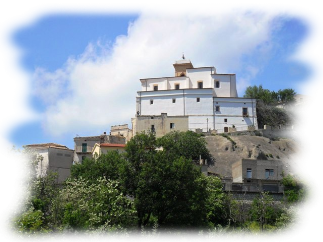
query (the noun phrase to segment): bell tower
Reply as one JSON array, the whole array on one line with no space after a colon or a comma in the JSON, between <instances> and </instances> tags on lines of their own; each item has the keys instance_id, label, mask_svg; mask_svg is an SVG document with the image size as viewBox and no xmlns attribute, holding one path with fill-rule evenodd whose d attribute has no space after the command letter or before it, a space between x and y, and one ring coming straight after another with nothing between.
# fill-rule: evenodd
<instances>
[{"instance_id":1,"label":"bell tower","mask_svg":"<svg viewBox=\"0 0 323 242\"><path fill-rule=\"evenodd\" d=\"M175 75L176 77L181 76L186 76L186 69L191 68L193 68L193 66L190 60L186 60L184 54L182 55L182 59L175 62L173 65L175 69Z\"/></svg>"}]
</instances>

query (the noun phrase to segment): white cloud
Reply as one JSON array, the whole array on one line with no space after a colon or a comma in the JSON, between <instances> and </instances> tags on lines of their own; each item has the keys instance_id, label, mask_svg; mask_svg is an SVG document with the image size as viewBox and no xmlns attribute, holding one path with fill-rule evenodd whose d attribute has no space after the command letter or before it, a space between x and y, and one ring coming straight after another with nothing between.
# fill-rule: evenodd
<instances>
[{"instance_id":1,"label":"white cloud","mask_svg":"<svg viewBox=\"0 0 323 242\"><path fill-rule=\"evenodd\" d=\"M302 16L308 14L313 14L322 13L323 11L323 3L322 1L318 1L316 2L309 3L307 2L303 2L299 4L298 4L289 12L288 13L285 18L286 21L292 20L294 18Z\"/></svg>"},{"instance_id":2,"label":"white cloud","mask_svg":"<svg viewBox=\"0 0 323 242\"><path fill-rule=\"evenodd\" d=\"M241 62L242 57L252 52L258 47L270 40L270 21L273 16L266 14L255 14L241 13L215 15L195 16L148 15L144 13L133 23L129 27L127 36L119 36L112 46L105 46L100 43L90 44L81 56L68 59L63 68L51 73L37 68L35 75L38 95L50 103L45 113L43 126L46 130L54 135L59 135L67 132L80 133L98 129L105 130L112 125L123 123L130 123L130 119L135 115L135 99L136 93L140 88L139 78L166 76L172 76L174 71L172 65L184 52L186 57L192 61L194 66L215 66L220 74L244 68ZM254 75L254 69L250 69L250 75ZM240 88L245 81L241 80Z\"/></svg>"},{"instance_id":3,"label":"white cloud","mask_svg":"<svg viewBox=\"0 0 323 242\"><path fill-rule=\"evenodd\" d=\"M312 44L291 43L288 44L286 49L282 51L282 55L281 59L284 64L288 67L288 71L292 76L300 78L304 81L305 80L311 83L312 79L312 74L322 72L322 69L316 70L317 66L315 65L310 65L307 63L321 63L320 68L323 64L323 47Z\"/></svg>"},{"instance_id":4,"label":"white cloud","mask_svg":"<svg viewBox=\"0 0 323 242\"><path fill-rule=\"evenodd\" d=\"M9 149L14 145L12 144L7 140L0 135L0 152L4 152L3 153L8 149Z\"/></svg>"}]
</instances>

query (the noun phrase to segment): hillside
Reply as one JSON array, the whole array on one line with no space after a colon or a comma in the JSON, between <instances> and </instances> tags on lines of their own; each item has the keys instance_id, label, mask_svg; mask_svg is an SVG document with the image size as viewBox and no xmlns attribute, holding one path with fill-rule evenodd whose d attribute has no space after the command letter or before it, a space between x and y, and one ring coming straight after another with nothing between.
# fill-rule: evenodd
<instances>
[{"instance_id":1,"label":"hillside","mask_svg":"<svg viewBox=\"0 0 323 242\"><path fill-rule=\"evenodd\" d=\"M283 163L283 170L285 174L301 172L317 174L323 170L323 117L314 113L310 113L310 118L301 121L296 119L290 114L279 115L275 113L268 107L259 102L257 109L259 127L263 127L266 124L272 126L271 130L261 130L253 132L238 132L229 134L225 137L220 135L210 136L206 136L207 146L214 158L214 164L209 165L209 172L215 173L224 176L232 176L231 167L234 162L244 158L250 158L255 159L260 156L263 158L271 160L281 160ZM281 126L290 126L294 125L295 129L289 129L281 128Z\"/></svg>"}]
</instances>

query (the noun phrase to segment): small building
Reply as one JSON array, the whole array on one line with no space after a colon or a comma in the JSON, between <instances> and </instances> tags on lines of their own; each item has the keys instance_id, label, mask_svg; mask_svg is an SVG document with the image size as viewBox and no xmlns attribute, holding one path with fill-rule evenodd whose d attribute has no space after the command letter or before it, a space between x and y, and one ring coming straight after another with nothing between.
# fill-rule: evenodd
<instances>
[{"instance_id":1,"label":"small building","mask_svg":"<svg viewBox=\"0 0 323 242\"><path fill-rule=\"evenodd\" d=\"M104 143L113 144L125 144L126 142L126 138L122 136L119 136L107 135L105 131L104 134L97 136L77 137L74 138L74 144L75 148L74 155L74 163L79 163L86 158L92 158L92 151L96 143L100 144Z\"/></svg>"},{"instance_id":2,"label":"small building","mask_svg":"<svg viewBox=\"0 0 323 242\"><path fill-rule=\"evenodd\" d=\"M136 131L136 133L146 132L155 132L156 136L157 137L161 137L168 133L172 131L187 131L188 129L188 116L169 116L168 117L166 113L161 113L161 115L144 115L136 116L138 117L132 119L132 125L133 127Z\"/></svg>"},{"instance_id":3,"label":"small building","mask_svg":"<svg viewBox=\"0 0 323 242\"><path fill-rule=\"evenodd\" d=\"M115 136L121 136L126 138L126 142L130 141L130 140L132 137L132 130L128 128L128 124L124 124L122 125L117 125L111 126L110 133L110 135Z\"/></svg>"},{"instance_id":4,"label":"small building","mask_svg":"<svg viewBox=\"0 0 323 242\"><path fill-rule=\"evenodd\" d=\"M284 168L281 160L265 160L247 159L243 159L236 162L232 165L232 182L227 181L225 184L225 190L237 191L260 192L265 191L277 193L282 192L283 188L280 182L283 177L282 176Z\"/></svg>"},{"instance_id":5,"label":"small building","mask_svg":"<svg viewBox=\"0 0 323 242\"><path fill-rule=\"evenodd\" d=\"M103 154L107 154L109 151L113 151L113 150L117 151L121 153L125 152L125 149L126 145L124 144L118 144L100 143L102 144L96 143L93 148L92 151L92 157L96 158Z\"/></svg>"},{"instance_id":6,"label":"small building","mask_svg":"<svg viewBox=\"0 0 323 242\"><path fill-rule=\"evenodd\" d=\"M30 150L36 154L40 158L36 169L36 173L38 177L43 177L47 175L49 171L56 172L58 173L57 183L61 183L65 181L70 175L70 170L73 163L73 157L74 151L65 146L53 143L45 143L43 144L37 144L25 145L24 148Z\"/></svg>"}]
</instances>

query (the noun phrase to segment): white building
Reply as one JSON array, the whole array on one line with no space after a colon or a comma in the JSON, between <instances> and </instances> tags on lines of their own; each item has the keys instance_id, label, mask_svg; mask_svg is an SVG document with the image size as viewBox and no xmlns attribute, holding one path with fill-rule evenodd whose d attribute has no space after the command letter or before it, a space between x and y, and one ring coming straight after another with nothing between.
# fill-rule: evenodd
<instances>
[{"instance_id":1,"label":"white building","mask_svg":"<svg viewBox=\"0 0 323 242\"><path fill-rule=\"evenodd\" d=\"M73 155L74 151L65 146L53 143L47 143L43 144L37 144L25 145L24 148L29 150L39 157L39 161L36 167L36 175L39 177L43 177L47 175L49 171L57 172L58 176L57 179L57 183L61 183L65 181L70 175L70 170L73 163Z\"/></svg>"},{"instance_id":2,"label":"white building","mask_svg":"<svg viewBox=\"0 0 323 242\"><path fill-rule=\"evenodd\" d=\"M143 131L135 128L140 126L138 123L138 117L160 116L162 112L169 117L173 117L188 116L188 129L194 131L201 128L204 132L214 130L220 133L229 131L229 128L235 127L236 131L246 130L253 128L257 129L256 104L256 99L238 97L236 87L236 74L219 74L214 67L204 67L194 68L190 60L185 60L184 55L182 60L176 61L173 65L175 69L175 76L171 77L148 78L140 79L142 90L137 93L136 103L137 115L133 120L134 128L134 133ZM151 129L148 126L146 130ZM175 129L176 131L176 124L174 124Z\"/></svg>"}]
</instances>

